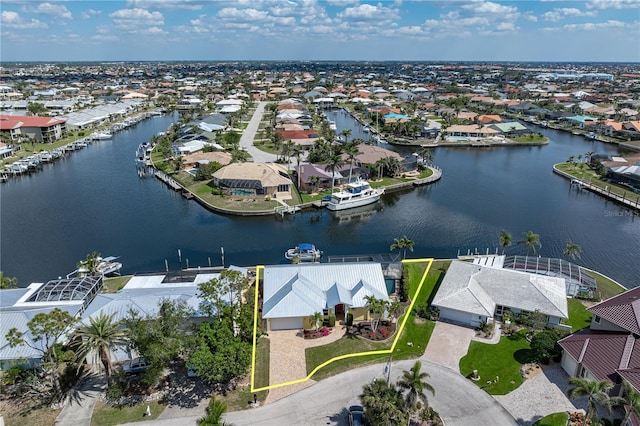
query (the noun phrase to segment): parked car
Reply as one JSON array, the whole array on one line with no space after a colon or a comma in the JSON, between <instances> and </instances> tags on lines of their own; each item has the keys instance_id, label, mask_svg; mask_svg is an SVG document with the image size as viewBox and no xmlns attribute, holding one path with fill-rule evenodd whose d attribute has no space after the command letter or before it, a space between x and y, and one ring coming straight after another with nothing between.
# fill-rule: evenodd
<instances>
[{"instance_id":1,"label":"parked car","mask_svg":"<svg viewBox=\"0 0 640 426\"><path fill-rule=\"evenodd\" d=\"M349 417L349 426L364 426L364 410L362 406L356 405L358 406L353 406L349 407L348 413Z\"/></svg>"},{"instance_id":2,"label":"parked car","mask_svg":"<svg viewBox=\"0 0 640 426\"><path fill-rule=\"evenodd\" d=\"M150 366L143 357L139 357L129 361L126 361L123 365L123 370L127 373L134 374L143 372L147 370Z\"/></svg>"}]
</instances>

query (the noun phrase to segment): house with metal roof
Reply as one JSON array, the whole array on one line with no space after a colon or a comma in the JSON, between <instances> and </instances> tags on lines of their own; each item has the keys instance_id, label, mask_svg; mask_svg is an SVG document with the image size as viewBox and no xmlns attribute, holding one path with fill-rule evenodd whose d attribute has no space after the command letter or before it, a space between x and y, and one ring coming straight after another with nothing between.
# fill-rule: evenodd
<instances>
[{"instance_id":1,"label":"house with metal roof","mask_svg":"<svg viewBox=\"0 0 640 426\"><path fill-rule=\"evenodd\" d=\"M562 367L569 375L599 381L607 380L614 386L610 393L612 395L621 395L623 391L621 384L623 380L627 380L636 390L640 392L640 288L634 288L593 306L587 309L593 314L590 326L559 341L559 345L563 348ZM634 425L640 424L636 417Z\"/></svg>"},{"instance_id":2,"label":"house with metal roof","mask_svg":"<svg viewBox=\"0 0 640 426\"><path fill-rule=\"evenodd\" d=\"M268 330L277 330L313 328L310 318L314 313L352 313L355 320L365 320L370 318L365 297L373 296L378 299L389 300L381 264L374 262L360 263L299 264L289 265L276 265L264 267L262 318L267 320Z\"/></svg>"},{"instance_id":3,"label":"house with metal roof","mask_svg":"<svg viewBox=\"0 0 640 426\"><path fill-rule=\"evenodd\" d=\"M431 304L439 309L441 319L467 326L478 327L483 322L491 323L495 320L501 320L504 312L509 311L515 314L539 311L547 315L549 326L561 327L560 320L568 318L565 282L563 278L552 277L496 268L454 260L451 264Z\"/></svg>"}]
</instances>

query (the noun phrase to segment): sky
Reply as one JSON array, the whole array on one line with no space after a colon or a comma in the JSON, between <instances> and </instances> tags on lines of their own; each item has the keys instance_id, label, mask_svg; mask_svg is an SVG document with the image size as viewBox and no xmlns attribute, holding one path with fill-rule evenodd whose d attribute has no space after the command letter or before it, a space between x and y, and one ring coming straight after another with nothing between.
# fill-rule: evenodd
<instances>
[{"instance_id":1,"label":"sky","mask_svg":"<svg viewBox=\"0 0 640 426\"><path fill-rule=\"evenodd\" d=\"M72 61L267 60L470 61L640 62L640 0L527 1L443 0L386 0L380 1L346 0L140 0L66 1L2 0L0 4L0 61Z\"/></svg>"}]
</instances>

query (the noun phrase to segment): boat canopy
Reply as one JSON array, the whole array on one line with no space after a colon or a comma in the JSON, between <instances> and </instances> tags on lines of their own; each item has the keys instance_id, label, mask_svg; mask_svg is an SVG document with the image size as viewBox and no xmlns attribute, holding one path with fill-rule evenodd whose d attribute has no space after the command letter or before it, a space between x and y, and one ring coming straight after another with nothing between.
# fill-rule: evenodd
<instances>
[{"instance_id":1,"label":"boat canopy","mask_svg":"<svg viewBox=\"0 0 640 426\"><path fill-rule=\"evenodd\" d=\"M299 250L304 250L311 251L315 249L314 245L309 243L299 243L298 246Z\"/></svg>"}]
</instances>

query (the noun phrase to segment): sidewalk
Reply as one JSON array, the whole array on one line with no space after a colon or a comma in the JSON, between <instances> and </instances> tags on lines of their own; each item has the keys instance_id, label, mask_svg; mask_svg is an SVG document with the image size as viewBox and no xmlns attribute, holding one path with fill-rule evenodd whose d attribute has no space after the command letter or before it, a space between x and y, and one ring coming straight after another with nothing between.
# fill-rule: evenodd
<instances>
[{"instance_id":1,"label":"sidewalk","mask_svg":"<svg viewBox=\"0 0 640 426\"><path fill-rule=\"evenodd\" d=\"M93 410L96 402L106 387L103 374L90 373L82 382L78 389L73 391L71 395L68 397L68 401L57 418L55 424L59 426L90 426Z\"/></svg>"}]
</instances>

